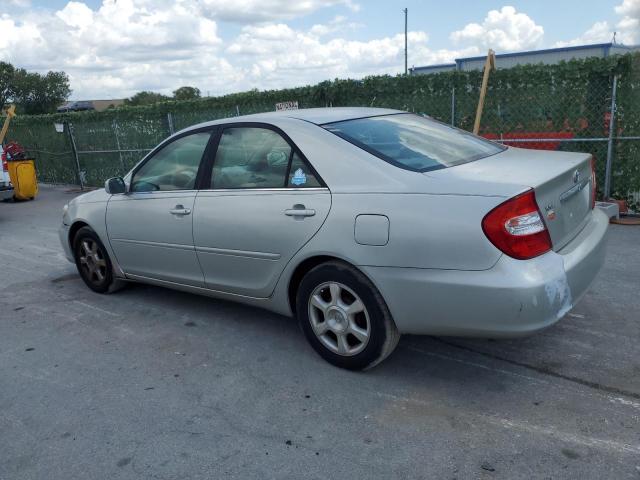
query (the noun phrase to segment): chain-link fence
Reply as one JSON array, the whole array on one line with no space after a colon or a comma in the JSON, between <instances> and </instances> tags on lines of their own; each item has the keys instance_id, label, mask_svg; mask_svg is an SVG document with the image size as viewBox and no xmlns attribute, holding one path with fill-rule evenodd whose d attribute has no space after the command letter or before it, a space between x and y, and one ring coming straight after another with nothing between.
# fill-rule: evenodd
<instances>
[{"instance_id":1,"label":"chain-link fence","mask_svg":"<svg viewBox=\"0 0 640 480\"><path fill-rule=\"evenodd\" d=\"M79 184L83 186L101 186L107 178L125 173L145 154L170 134L203 121L274 110L277 101L297 100L301 108L332 106L370 106L395 108L428 115L466 130L472 130L481 84L481 72L448 72L432 75L401 77L370 77L361 81L339 80L296 89L262 92L255 91L198 101L165 103L154 107L109 110L101 113L21 117L15 119L8 139L18 141L36 156L39 178L45 182ZM637 203L640 195L640 104L640 54L613 58L575 61L554 65L521 66L492 72L479 134L498 142L525 148L587 152L595 156L600 197L630 198ZM55 123L63 123L62 134L53 127Z\"/></svg>"}]
</instances>

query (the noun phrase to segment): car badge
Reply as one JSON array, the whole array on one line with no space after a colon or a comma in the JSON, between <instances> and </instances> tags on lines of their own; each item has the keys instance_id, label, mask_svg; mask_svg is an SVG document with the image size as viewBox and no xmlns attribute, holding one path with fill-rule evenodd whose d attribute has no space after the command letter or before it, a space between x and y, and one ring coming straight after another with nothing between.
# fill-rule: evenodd
<instances>
[{"instance_id":1,"label":"car badge","mask_svg":"<svg viewBox=\"0 0 640 480\"><path fill-rule=\"evenodd\" d=\"M553 204L550 204L545 207L546 215L548 220L554 220L556 217L556 212L555 212Z\"/></svg>"}]
</instances>

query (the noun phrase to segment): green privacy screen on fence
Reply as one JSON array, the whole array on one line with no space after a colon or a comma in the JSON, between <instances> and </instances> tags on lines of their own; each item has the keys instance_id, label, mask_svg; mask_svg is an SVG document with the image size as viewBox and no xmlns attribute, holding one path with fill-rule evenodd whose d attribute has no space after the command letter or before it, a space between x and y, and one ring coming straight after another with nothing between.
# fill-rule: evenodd
<instances>
[{"instance_id":1,"label":"green privacy screen on fence","mask_svg":"<svg viewBox=\"0 0 640 480\"><path fill-rule=\"evenodd\" d=\"M362 80L336 80L298 88L268 91L253 91L183 102L167 102L147 107L133 107L94 112L15 117L7 138L21 143L35 155L40 181L78 184L81 178L85 185L101 186L106 178L126 172L155 145L175 131L204 121L275 110L275 103L294 100L303 108L333 106L369 106L395 108L428 115L467 130L472 128L482 75L479 71L464 72L455 71L428 75L368 77ZM491 74L480 134L495 140L522 147L581 151L592 153L596 159L600 188L603 184L608 145L612 144L611 193L621 198L640 189L640 53L626 55L566 62L556 65L531 65L499 70ZM615 76L617 91L613 113L615 126L611 136L609 130ZM56 133L55 123L65 123L64 133ZM77 160L73 153L72 137L77 151Z\"/></svg>"}]
</instances>

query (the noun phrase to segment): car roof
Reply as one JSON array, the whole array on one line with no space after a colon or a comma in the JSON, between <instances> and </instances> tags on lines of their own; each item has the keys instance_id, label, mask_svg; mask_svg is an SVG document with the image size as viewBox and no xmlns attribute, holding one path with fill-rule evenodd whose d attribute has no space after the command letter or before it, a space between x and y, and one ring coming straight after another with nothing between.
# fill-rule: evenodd
<instances>
[{"instance_id":1,"label":"car roof","mask_svg":"<svg viewBox=\"0 0 640 480\"><path fill-rule=\"evenodd\" d=\"M261 122L270 123L275 120L285 118L291 118L305 121L319 125L347 120L376 116L403 113L407 113L400 110L381 108L359 107L331 107L327 108L313 108L293 110L276 111L226 118L203 123L189 127L185 131L217 124L233 122Z\"/></svg>"},{"instance_id":2,"label":"car roof","mask_svg":"<svg viewBox=\"0 0 640 480\"><path fill-rule=\"evenodd\" d=\"M332 107L330 108L314 108L295 110L289 110L277 112L269 112L270 115L281 115L306 121L320 125L323 124L353 119L391 114L404 113L399 110L380 108L354 107Z\"/></svg>"}]
</instances>

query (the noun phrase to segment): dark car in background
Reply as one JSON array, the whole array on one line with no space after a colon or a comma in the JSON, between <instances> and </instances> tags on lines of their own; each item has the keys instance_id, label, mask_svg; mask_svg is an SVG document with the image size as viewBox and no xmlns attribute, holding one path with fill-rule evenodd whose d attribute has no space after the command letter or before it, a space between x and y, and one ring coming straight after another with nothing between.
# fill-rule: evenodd
<instances>
[{"instance_id":1,"label":"dark car in background","mask_svg":"<svg viewBox=\"0 0 640 480\"><path fill-rule=\"evenodd\" d=\"M73 102L69 102L62 106L57 108L57 112L60 113L76 111L90 111L95 110L95 108L92 101L74 101Z\"/></svg>"}]
</instances>

